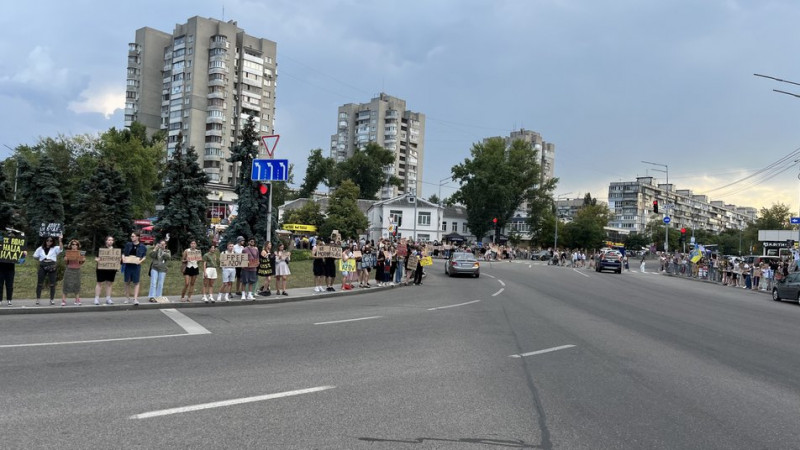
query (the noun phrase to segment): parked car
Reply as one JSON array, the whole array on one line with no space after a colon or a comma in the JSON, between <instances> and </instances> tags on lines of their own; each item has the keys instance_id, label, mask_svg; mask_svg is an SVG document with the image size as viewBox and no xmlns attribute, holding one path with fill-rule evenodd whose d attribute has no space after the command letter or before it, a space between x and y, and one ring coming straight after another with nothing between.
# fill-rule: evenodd
<instances>
[{"instance_id":1,"label":"parked car","mask_svg":"<svg viewBox=\"0 0 800 450\"><path fill-rule=\"evenodd\" d=\"M596 271L601 272L604 270L612 270L619 274L622 274L623 258L622 253L618 251L614 250L610 250L602 253L596 265Z\"/></svg>"},{"instance_id":2,"label":"parked car","mask_svg":"<svg viewBox=\"0 0 800 450\"><path fill-rule=\"evenodd\" d=\"M445 264L445 274L452 276L464 274L472 275L473 277L478 278L480 273L480 264L472 253L464 252L455 252L450 255Z\"/></svg>"},{"instance_id":3,"label":"parked car","mask_svg":"<svg viewBox=\"0 0 800 450\"><path fill-rule=\"evenodd\" d=\"M533 253L531 256L531 260L547 261L551 259L551 256L550 251L546 250L541 250L541 251Z\"/></svg>"},{"instance_id":4,"label":"parked car","mask_svg":"<svg viewBox=\"0 0 800 450\"><path fill-rule=\"evenodd\" d=\"M772 292L772 297L774 301L788 300L800 303L800 272L792 272L784 279L775 282Z\"/></svg>"}]
</instances>

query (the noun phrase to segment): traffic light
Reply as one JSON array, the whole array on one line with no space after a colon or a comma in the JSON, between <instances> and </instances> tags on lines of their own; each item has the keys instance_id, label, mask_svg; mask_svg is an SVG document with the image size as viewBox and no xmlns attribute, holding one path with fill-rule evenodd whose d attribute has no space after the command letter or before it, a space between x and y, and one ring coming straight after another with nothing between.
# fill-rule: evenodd
<instances>
[{"instance_id":1,"label":"traffic light","mask_svg":"<svg viewBox=\"0 0 800 450\"><path fill-rule=\"evenodd\" d=\"M658 202L659 201L655 200L653 202L653 211L654 213L658 213Z\"/></svg>"},{"instance_id":2,"label":"traffic light","mask_svg":"<svg viewBox=\"0 0 800 450\"><path fill-rule=\"evenodd\" d=\"M685 240L686 232L687 231L685 227L683 227L680 229L681 235L680 240L680 244L683 245L685 244Z\"/></svg>"},{"instance_id":3,"label":"traffic light","mask_svg":"<svg viewBox=\"0 0 800 450\"><path fill-rule=\"evenodd\" d=\"M269 196L271 188L271 184L269 183L258 183L258 192L260 196Z\"/></svg>"},{"instance_id":4,"label":"traffic light","mask_svg":"<svg viewBox=\"0 0 800 450\"><path fill-rule=\"evenodd\" d=\"M686 231L687 231L685 227L682 227L680 231L681 231L682 236L685 237Z\"/></svg>"},{"instance_id":5,"label":"traffic light","mask_svg":"<svg viewBox=\"0 0 800 450\"><path fill-rule=\"evenodd\" d=\"M493 220L492 220L495 226L497 225L497 218L493 218Z\"/></svg>"}]
</instances>

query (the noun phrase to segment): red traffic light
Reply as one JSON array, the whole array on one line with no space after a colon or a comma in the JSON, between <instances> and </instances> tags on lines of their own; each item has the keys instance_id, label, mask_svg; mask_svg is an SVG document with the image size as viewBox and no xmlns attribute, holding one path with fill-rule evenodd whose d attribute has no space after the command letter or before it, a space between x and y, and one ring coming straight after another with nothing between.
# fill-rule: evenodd
<instances>
[{"instance_id":1,"label":"red traffic light","mask_svg":"<svg viewBox=\"0 0 800 450\"><path fill-rule=\"evenodd\" d=\"M493 218L493 220L492 220L494 224L497 224L497 218Z\"/></svg>"},{"instance_id":2,"label":"red traffic light","mask_svg":"<svg viewBox=\"0 0 800 450\"><path fill-rule=\"evenodd\" d=\"M653 211L654 213L658 213L658 202L657 200L653 200Z\"/></svg>"},{"instance_id":3,"label":"red traffic light","mask_svg":"<svg viewBox=\"0 0 800 450\"><path fill-rule=\"evenodd\" d=\"M681 234L685 234L686 232L686 228L681 228Z\"/></svg>"},{"instance_id":4,"label":"red traffic light","mask_svg":"<svg viewBox=\"0 0 800 450\"><path fill-rule=\"evenodd\" d=\"M259 183L258 190L261 195L268 195L270 190L270 185L265 183Z\"/></svg>"}]
</instances>

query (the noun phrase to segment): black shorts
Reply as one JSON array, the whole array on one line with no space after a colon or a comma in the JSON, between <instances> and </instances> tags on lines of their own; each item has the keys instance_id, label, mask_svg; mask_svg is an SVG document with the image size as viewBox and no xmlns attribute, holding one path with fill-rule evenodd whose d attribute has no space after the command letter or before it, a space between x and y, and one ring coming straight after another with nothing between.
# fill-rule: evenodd
<instances>
[{"instance_id":1,"label":"black shorts","mask_svg":"<svg viewBox=\"0 0 800 450\"><path fill-rule=\"evenodd\" d=\"M96 280L98 283L105 282L114 282L117 271L115 270L96 270Z\"/></svg>"},{"instance_id":2,"label":"black shorts","mask_svg":"<svg viewBox=\"0 0 800 450\"><path fill-rule=\"evenodd\" d=\"M236 275L236 279L239 280L241 279L241 275L242 269L241 267L236 267L235 270Z\"/></svg>"},{"instance_id":3,"label":"black shorts","mask_svg":"<svg viewBox=\"0 0 800 450\"><path fill-rule=\"evenodd\" d=\"M313 268L312 266L313 274L314 276L318 276L320 277L325 275L325 264L323 260L318 258L313 260Z\"/></svg>"},{"instance_id":4,"label":"black shorts","mask_svg":"<svg viewBox=\"0 0 800 450\"><path fill-rule=\"evenodd\" d=\"M187 267L184 271L184 275L187 276L197 276L199 273L199 268L197 267Z\"/></svg>"},{"instance_id":5,"label":"black shorts","mask_svg":"<svg viewBox=\"0 0 800 450\"><path fill-rule=\"evenodd\" d=\"M336 258L324 258L324 273L325 277L330 278L336 278Z\"/></svg>"}]
</instances>

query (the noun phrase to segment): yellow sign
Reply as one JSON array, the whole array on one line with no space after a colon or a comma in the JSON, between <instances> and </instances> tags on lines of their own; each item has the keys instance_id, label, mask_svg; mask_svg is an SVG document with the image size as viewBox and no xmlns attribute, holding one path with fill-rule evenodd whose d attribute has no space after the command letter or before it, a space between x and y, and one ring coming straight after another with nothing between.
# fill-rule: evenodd
<instances>
[{"instance_id":1,"label":"yellow sign","mask_svg":"<svg viewBox=\"0 0 800 450\"><path fill-rule=\"evenodd\" d=\"M339 263L339 268L340 272L354 272L356 269L356 261L353 259L351 259L346 261L344 260L340 260Z\"/></svg>"},{"instance_id":2,"label":"yellow sign","mask_svg":"<svg viewBox=\"0 0 800 450\"><path fill-rule=\"evenodd\" d=\"M433 265L433 262L432 257L428 256L426 256L420 259L420 265L424 267Z\"/></svg>"},{"instance_id":3,"label":"yellow sign","mask_svg":"<svg viewBox=\"0 0 800 450\"><path fill-rule=\"evenodd\" d=\"M311 225L299 224L284 224L283 229L288 231L303 232L316 232L317 230L316 226Z\"/></svg>"}]
</instances>

